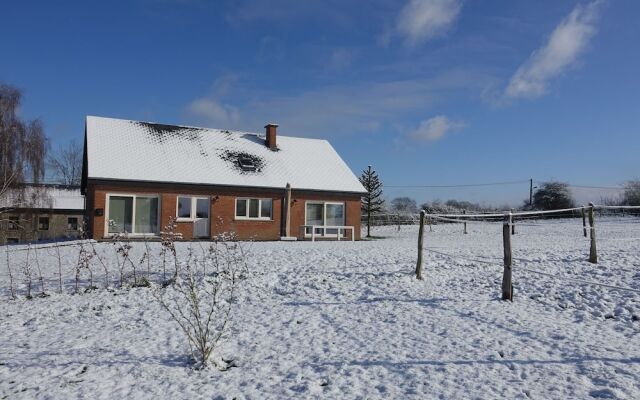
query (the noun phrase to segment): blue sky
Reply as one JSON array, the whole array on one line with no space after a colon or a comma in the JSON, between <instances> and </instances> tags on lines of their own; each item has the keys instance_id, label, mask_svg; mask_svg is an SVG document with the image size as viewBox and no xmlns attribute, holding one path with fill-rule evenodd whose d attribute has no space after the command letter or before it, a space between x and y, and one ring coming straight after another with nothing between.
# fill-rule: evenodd
<instances>
[{"instance_id":1,"label":"blue sky","mask_svg":"<svg viewBox=\"0 0 640 400\"><path fill-rule=\"evenodd\" d=\"M578 185L611 186L640 176L640 79L640 23L640 2L633 0L588 1L460 0L276 1L135 0L102 2L10 1L2 5L3 47L0 60L0 81L21 87L25 96L21 114L28 118L42 117L54 147L71 139L82 139L85 114L262 132L265 122L279 122L279 134L327 138L358 175L369 163L379 171L389 197L407 195L419 201L454 198L481 202L519 204L528 194L528 183L459 189L391 188L404 185L439 185L558 179ZM576 189L577 200L599 199L603 192L595 189Z\"/></svg>"}]
</instances>

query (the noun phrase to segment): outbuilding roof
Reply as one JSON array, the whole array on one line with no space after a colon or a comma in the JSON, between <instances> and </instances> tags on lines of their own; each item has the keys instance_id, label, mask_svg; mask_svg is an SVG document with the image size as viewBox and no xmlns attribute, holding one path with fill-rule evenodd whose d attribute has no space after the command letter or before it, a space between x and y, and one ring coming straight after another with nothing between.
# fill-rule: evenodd
<instances>
[{"instance_id":1,"label":"outbuilding roof","mask_svg":"<svg viewBox=\"0 0 640 400\"><path fill-rule=\"evenodd\" d=\"M81 213L84 209L84 196L82 195L78 186L72 186L41 184L42 185L31 184L27 184L21 188L12 188L6 191L0 198L0 209L12 208L17 209L67 210L75 210Z\"/></svg>"},{"instance_id":2,"label":"outbuilding roof","mask_svg":"<svg viewBox=\"0 0 640 400\"><path fill-rule=\"evenodd\" d=\"M265 136L257 133L162 124L91 116L86 117L86 146L87 178L94 179L216 185L246 187L273 188L284 188L289 182L293 189L362 193L366 191L357 178L327 140L277 136L277 151L265 146Z\"/></svg>"}]
</instances>

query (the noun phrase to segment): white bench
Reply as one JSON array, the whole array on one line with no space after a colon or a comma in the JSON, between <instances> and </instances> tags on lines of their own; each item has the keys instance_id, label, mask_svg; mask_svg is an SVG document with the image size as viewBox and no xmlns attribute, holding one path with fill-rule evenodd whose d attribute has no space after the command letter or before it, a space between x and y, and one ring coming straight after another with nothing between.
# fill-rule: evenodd
<instances>
[{"instance_id":1,"label":"white bench","mask_svg":"<svg viewBox=\"0 0 640 400\"><path fill-rule=\"evenodd\" d=\"M311 241L315 241L317 235L322 238L331 238L335 237L339 242L341 239L341 230L344 234L346 230L351 230L351 241L355 241L354 226L336 226L314 225L303 225L299 228L301 228L303 238L307 237L311 237ZM327 230L336 230L335 236L332 234L327 234ZM322 229L322 234L316 234L317 229ZM311 234L307 234L307 228L311 228Z\"/></svg>"}]
</instances>

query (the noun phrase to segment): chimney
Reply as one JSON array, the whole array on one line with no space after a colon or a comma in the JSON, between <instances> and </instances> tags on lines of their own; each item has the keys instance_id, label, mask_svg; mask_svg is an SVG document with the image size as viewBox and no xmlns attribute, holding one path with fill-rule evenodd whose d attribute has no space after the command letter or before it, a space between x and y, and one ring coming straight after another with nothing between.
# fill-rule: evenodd
<instances>
[{"instance_id":1,"label":"chimney","mask_svg":"<svg viewBox=\"0 0 640 400\"><path fill-rule=\"evenodd\" d=\"M270 148L272 150L277 150L276 139L276 133L278 125L278 124L273 123L269 123L265 126L266 132L266 146Z\"/></svg>"}]
</instances>

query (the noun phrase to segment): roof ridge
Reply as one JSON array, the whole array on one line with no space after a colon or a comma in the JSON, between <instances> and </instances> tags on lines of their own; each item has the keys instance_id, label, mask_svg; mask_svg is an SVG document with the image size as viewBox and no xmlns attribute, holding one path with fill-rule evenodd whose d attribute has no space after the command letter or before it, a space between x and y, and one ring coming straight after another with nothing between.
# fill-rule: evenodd
<instances>
[{"instance_id":1,"label":"roof ridge","mask_svg":"<svg viewBox=\"0 0 640 400\"><path fill-rule=\"evenodd\" d=\"M196 129L206 131L216 131L229 134L251 134L260 137L265 137L266 133L248 131L233 129L213 128L207 127L177 124L151 121L145 121L129 119L108 117L93 115L86 115L86 119L92 118L137 123L165 126L190 129ZM279 138L288 138L310 140L327 141L326 139L295 136L277 134Z\"/></svg>"}]
</instances>

